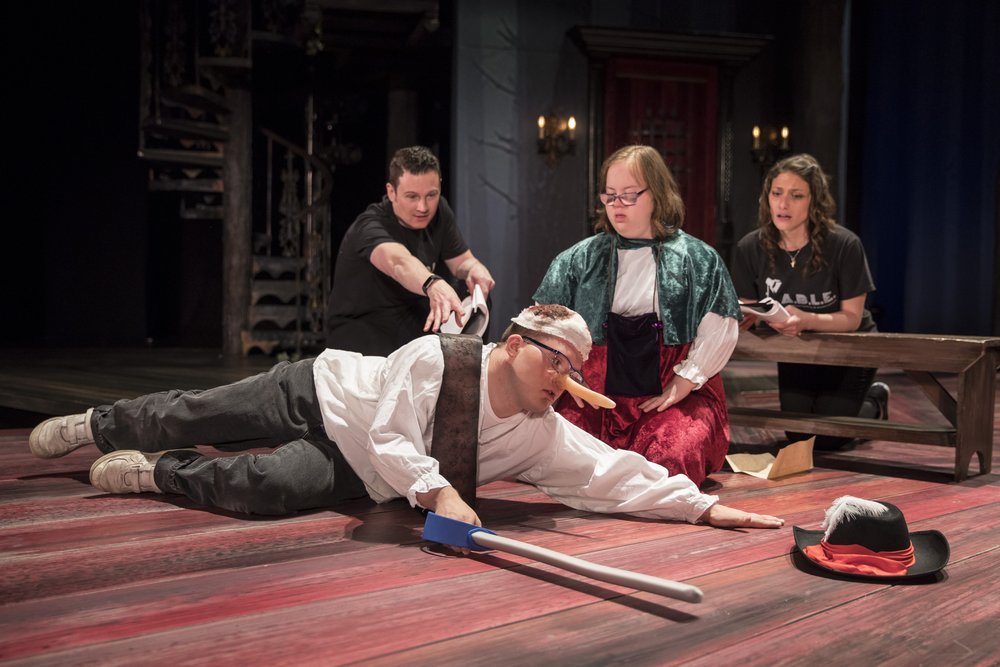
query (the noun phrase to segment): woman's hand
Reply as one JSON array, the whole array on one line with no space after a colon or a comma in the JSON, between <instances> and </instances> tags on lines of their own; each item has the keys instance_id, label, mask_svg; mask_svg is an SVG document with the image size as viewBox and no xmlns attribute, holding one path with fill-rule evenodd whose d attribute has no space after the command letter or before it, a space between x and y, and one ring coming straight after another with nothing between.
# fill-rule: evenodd
<instances>
[{"instance_id":1,"label":"woman's hand","mask_svg":"<svg viewBox=\"0 0 1000 667\"><path fill-rule=\"evenodd\" d=\"M805 313L794 306L785 306L791 317L783 322L769 322L771 327L783 335L794 337L806 330L805 322L805 318L812 314Z\"/></svg>"},{"instance_id":2,"label":"woman's hand","mask_svg":"<svg viewBox=\"0 0 1000 667\"><path fill-rule=\"evenodd\" d=\"M645 412L649 412L655 409L660 412L678 403L689 395L694 388L695 384L680 376L674 375L664 392L660 395L649 399L639 404L639 408Z\"/></svg>"},{"instance_id":3,"label":"woman's hand","mask_svg":"<svg viewBox=\"0 0 1000 667\"><path fill-rule=\"evenodd\" d=\"M786 306L786 310L793 316L784 323L770 322L771 327L785 335L794 336L806 331L827 332L852 332L857 330L863 317L866 294L840 301L840 310L828 313L820 313L800 310L794 306Z\"/></svg>"}]
</instances>

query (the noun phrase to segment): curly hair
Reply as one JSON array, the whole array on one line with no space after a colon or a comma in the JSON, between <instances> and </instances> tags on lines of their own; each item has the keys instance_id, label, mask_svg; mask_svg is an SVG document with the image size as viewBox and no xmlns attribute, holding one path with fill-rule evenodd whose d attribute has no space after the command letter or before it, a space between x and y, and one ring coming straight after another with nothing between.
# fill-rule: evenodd
<instances>
[{"instance_id":1,"label":"curly hair","mask_svg":"<svg viewBox=\"0 0 1000 667\"><path fill-rule=\"evenodd\" d=\"M685 212L684 205L676 182L660 153L653 147L641 145L629 145L619 149L605 160L601 169L598 186L598 192L606 192L608 170L617 162L625 162L633 175L646 185L653 199L653 207L651 225L654 238L661 241L670 236L683 225ZM614 229L608 217L606 207L600 203L596 211L598 218L595 224L595 231L613 233Z\"/></svg>"},{"instance_id":2,"label":"curly hair","mask_svg":"<svg viewBox=\"0 0 1000 667\"><path fill-rule=\"evenodd\" d=\"M802 268L805 273L815 273L822 269L827 263L822 254L823 241L830 230L837 224L834 218L836 205L830 190L829 178L815 158L808 154L803 153L785 158L776 163L766 174L759 199L757 220L760 231L759 239L768 256L769 270L773 271L779 253L780 231L773 225L769 197L774 179L782 173L791 173L803 179L809 187L810 199L807 222L809 241L812 251L811 260Z\"/></svg>"},{"instance_id":3,"label":"curly hair","mask_svg":"<svg viewBox=\"0 0 1000 667\"><path fill-rule=\"evenodd\" d=\"M388 173L389 181L394 188L398 188L399 180L404 171L414 174L421 174L432 171L441 176L441 171L438 159L428 148L421 146L411 146L402 148L396 151L389 164Z\"/></svg>"}]
</instances>

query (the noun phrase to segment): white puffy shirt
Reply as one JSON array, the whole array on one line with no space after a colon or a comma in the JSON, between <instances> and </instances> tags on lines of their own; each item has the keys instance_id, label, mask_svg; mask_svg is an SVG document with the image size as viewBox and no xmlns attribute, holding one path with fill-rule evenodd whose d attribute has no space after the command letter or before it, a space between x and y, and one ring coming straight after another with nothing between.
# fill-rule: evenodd
<instances>
[{"instance_id":1,"label":"white puffy shirt","mask_svg":"<svg viewBox=\"0 0 1000 667\"><path fill-rule=\"evenodd\" d=\"M439 472L438 463L430 454L434 414L445 363L437 336L426 336L409 343L386 358L370 357L338 350L326 350L314 362L314 381L328 437L337 443L349 464L364 482L373 501L380 502L403 496L415 507L417 494L450 484ZM605 513L621 512L648 518L675 519L694 522L719 498L702 493L685 475L670 475L667 470L636 453L612 448L562 418L550 408L540 414L521 413L502 419L495 415L489 403L487 360L493 345L484 346L479 415L478 484L504 479L517 479L532 484L556 500L576 509Z\"/></svg>"},{"instance_id":2,"label":"white puffy shirt","mask_svg":"<svg viewBox=\"0 0 1000 667\"><path fill-rule=\"evenodd\" d=\"M695 389L699 389L708 379L721 371L728 361L738 341L739 323L735 318L725 317L709 312L702 318L686 359L673 368L674 372L695 384ZM655 298L656 280L656 265L652 248L618 249L618 275L611 311L620 315L633 316L653 312L659 313L659 304Z\"/></svg>"}]
</instances>

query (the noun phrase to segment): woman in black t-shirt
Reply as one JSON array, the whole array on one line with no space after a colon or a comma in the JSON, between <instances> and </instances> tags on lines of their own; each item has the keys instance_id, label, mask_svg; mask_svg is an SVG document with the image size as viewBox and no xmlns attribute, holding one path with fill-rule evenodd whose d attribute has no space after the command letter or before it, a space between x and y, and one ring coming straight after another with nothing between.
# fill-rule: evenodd
<instances>
[{"instance_id":1,"label":"woman in black t-shirt","mask_svg":"<svg viewBox=\"0 0 1000 667\"><path fill-rule=\"evenodd\" d=\"M834 221L835 206L827 176L813 156L802 154L780 160L766 175L759 201L758 229L745 236L737 245L732 268L733 281L741 301L754 302L769 297L782 304L792 317L781 323L772 322L768 325L785 335L794 336L803 331L847 332L875 330L875 324L865 306L867 294L875 289L860 238ZM781 363L777 364L781 410L826 415L854 415L887 419L888 387L883 383L872 383L876 369ZM817 449L831 449L845 445L850 439L819 435L816 441ZM756 324L759 318L746 314L740 326L744 330ZM808 438L809 434L787 433L792 441Z\"/></svg>"}]
</instances>

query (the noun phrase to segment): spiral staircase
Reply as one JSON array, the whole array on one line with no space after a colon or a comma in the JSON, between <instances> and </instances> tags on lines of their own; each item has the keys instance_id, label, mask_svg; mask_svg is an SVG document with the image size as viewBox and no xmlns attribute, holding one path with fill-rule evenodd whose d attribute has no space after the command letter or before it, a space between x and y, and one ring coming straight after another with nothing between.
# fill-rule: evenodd
<instances>
[{"instance_id":1,"label":"spiral staircase","mask_svg":"<svg viewBox=\"0 0 1000 667\"><path fill-rule=\"evenodd\" d=\"M188 2L177 0L142 0L139 157L149 164L149 191L176 193L178 220L221 220L223 224L223 353L247 355L254 350L298 356L323 346L323 329L330 279L329 200L333 179L333 167L315 154L311 108L302 112L307 121L298 143L253 123L251 87L255 56L282 49L313 49L316 45L297 37L317 16L298 3L239 0L212 0ZM263 164L263 174L253 174Z\"/></svg>"}]
</instances>

